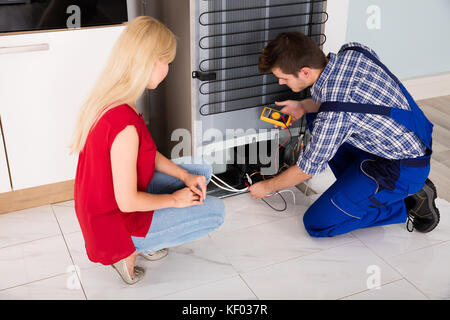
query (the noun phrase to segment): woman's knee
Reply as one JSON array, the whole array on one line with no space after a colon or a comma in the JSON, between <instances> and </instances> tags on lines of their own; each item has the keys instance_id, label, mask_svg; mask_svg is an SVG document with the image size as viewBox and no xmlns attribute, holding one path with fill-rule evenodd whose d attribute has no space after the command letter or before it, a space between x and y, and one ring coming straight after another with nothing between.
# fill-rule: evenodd
<instances>
[{"instance_id":1,"label":"woman's knee","mask_svg":"<svg viewBox=\"0 0 450 320\"><path fill-rule=\"evenodd\" d=\"M207 197L204 203L207 207L208 212L210 216L215 217L217 220L217 227L221 226L223 223L225 219L225 208L224 204L222 200L216 197L211 196L207 196Z\"/></svg>"},{"instance_id":2,"label":"woman's knee","mask_svg":"<svg viewBox=\"0 0 450 320\"><path fill-rule=\"evenodd\" d=\"M197 157L187 156L179 158L171 160L173 161L173 162L187 170L192 174L201 175L205 176L208 184L210 180L212 175L213 170L211 165L207 161L200 157Z\"/></svg>"},{"instance_id":3,"label":"woman's knee","mask_svg":"<svg viewBox=\"0 0 450 320\"><path fill-rule=\"evenodd\" d=\"M211 179L213 171L212 166L208 163L205 161L201 166L200 171L202 172L198 173L206 177L207 185Z\"/></svg>"}]
</instances>

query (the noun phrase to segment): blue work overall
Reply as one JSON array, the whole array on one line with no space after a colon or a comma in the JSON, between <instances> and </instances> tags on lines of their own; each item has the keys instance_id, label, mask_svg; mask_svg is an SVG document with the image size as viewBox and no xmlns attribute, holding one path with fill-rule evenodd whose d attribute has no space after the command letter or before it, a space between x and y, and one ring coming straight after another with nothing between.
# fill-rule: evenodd
<instances>
[{"instance_id":1,"label":"blue work overall","mask_svg":"<svg viewBox=\"0 0 450 320\"><path fill-rule=\"evenodd\" d=\"M416 134L427 148L426 155L418 158L391 160L366 152L347 143L341 145L335 155L328 163L336 178L335 183L326 190L310 207L305 214L303 220L306 229L311 236L322 237L343 234L356 229L405 222L408 217L404 200L408 196L416 193L423 188L430 171L430 163L433 125L426 117L405 88L399 81L378 59L365 49L358 47L349 47L344 50L353 50L361 52L384 70L399 86L407 99L411 110L406 110L377 105L367 104L335 102L323 102L317 112L324 112L333 111L383 115L389 116L397 122ZM306 114L308 126L312 132L313 122L317 113Z\"/></svg>"}]
</instances>

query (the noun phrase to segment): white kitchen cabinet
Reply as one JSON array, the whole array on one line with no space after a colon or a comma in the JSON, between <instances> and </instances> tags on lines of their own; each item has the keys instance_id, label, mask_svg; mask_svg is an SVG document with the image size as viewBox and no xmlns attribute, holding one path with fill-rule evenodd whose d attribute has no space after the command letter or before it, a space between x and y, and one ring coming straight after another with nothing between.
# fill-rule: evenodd
<instances>
[{"instance_id":1,"label":"white kitchen cabinet","mask_svg":"<svg viewBox=\"0 0 450 320\"><path fill-rule=\"evenodd\" d=\"M11 188L9 175L7 165L6 157L1 130L0 133L0 193L8 192L11 191Z\"/></svg>"},{"instance_id":2,"label":"white kitchen cabinet","mask_svg":"<svg viewBox=\"0 0 450 320\"><path fill-rule=\"evenodd\" d=\"M2 101L0 107L13 187L16 190L65 181L74 179L78 157L74 155L69 156L69 145L80 107L92 88L108 57L112 47L125 26L120 26L11 35L0 36L0 53L4 47L12 53L0 54L0 95ZM2 168L2 158L0 152L0 168ZM25 47L27 52L21 52Z\"/></svg>"}]
</instances>

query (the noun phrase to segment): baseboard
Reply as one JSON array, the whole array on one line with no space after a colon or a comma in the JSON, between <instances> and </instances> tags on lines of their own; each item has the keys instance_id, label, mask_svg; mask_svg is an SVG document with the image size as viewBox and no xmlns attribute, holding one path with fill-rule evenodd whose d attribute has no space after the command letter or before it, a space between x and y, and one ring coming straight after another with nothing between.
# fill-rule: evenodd
<instances>
[{"instance_id":1,"label":"baseboard","mask_svg":"<svg viewBox=\"0 0 450 320\"><path fill-rule=\"evenodd\" d=\"M0 193L0 214L9 212L16 211L49 204L72 200L74 199L74 184L75 180L71 180L58 183L51 184L30 188L13 191L4 193Z\"/></svg>"},{"instance_id":2,"label":"baseboard","mask_svg":"<svg viewBox=\"0 0 450 320\"><path fill-rule=\"evenodd\" d=\"M402 80L403 85L405 86L415 100L420 100L443 96L450 95L450 73L443 73L436 75L423 77L404 80Z\"/></svg>"}]
</instances>

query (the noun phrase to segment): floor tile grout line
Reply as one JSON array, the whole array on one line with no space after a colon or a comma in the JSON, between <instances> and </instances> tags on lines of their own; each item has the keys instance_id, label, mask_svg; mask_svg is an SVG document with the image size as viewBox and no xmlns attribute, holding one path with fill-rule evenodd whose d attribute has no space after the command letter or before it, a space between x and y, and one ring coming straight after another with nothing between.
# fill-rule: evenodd
<instances>
[{"instance_id":1,"label":"floor tile grout line","mask_svg":"<svg viewBox=\"0 0 450 320\"><path fill-rule=\"evenodd\" d=\"M249 226L236 229L228 231L221 231L217 232L218 236L222 235L226 235L232 232L241 231L254 227L259 226L270 223L279 221L290 218L298 217L300 218L301 213L297 213L284 217L275 214L273 215L279 218L269 221L263 222Z\"/></svg>"},{"instance_id":2,"label":"floor tile grout line","mask_svg":"<svg viewBox=\"0 0 450 320\"><path fill-rule=\"evenodd\" d=\"M280 221L285 219L297 217L301 218L300 216L302 213L296 212L292 214L285 216L278 214L274 211L272 216L270 217L276 217L276 219L269 221L267 221L256 224L250 226L244 227L238 229L227 231L221 231L217 233L217 236L226 235L232 232L241 231L254 227L259 226L270 223ZM295 207L300 205L296 204L289 204ZM300 193L304 195L304 194L300 189L299 191ZM312 200L308 197L304 196L308 199L306 200ZM303 213L304 214L308 208L307 206L306 209ZM308 206L312 205L308 202Z\"/></svg>"},{"instance_id":3,"label":"floor tile grout line","mask_svg":"<svg viewBox=\"0 0 450 320\"><path fill-rule=\"evenodd\" d=\"M63 234L59 233L57 234L50 235L40 238L38 238L31 240L21 242L8 245L4 246L5 247L0 247L0 250L7 248L14 247L14 246L18 246L26 244L37 241L59 236Z\"/></svg>"},{"instance_id":4,"label":"floor tile grout line","mask_svg":"<svg viewBox=\"0 0 450 320\"><path fill-rule=\"evenodd\" d=\"M211 237L211 234L208 234L209 237L210 235L210 240L211 240L213 244L229 264L236 273L238 276L240 273L229 259L225 253L221 250L220 246L218 246L214 239L214 238Z\"/></svg>"},{"instance_id":5,"label":"floor tile grout line","mask_svg":"<svg viewBox=\"0 0 450 320\"><path fill-rule=\"evenodd\" d=\"M443 244L447 242L450 242L450 238L449 240L445 240L439 241L435 243L419 248L418 248L408 251L402 253L391 257L392 258L400 256L411 253L413 253L420 250L426 249Z\"/></svg>"},{"instance_id":6,"label":"floor tile grout line","mask_svg":"<svg viewBox=\"0 0 450 320\"><path fill-rule=\"evenodd\" d=\"M202 284L172 292L161 296L157 296L153 298L151 300L158 299L168 296L185 291L194 289L203 286L222 281L229 279L230 279L239 275L238 271L237 271L228 259L225 254L221 253L221 254L225 259L234 271L236 273L231 276L220 279L217 279L209 282L209 281ZM213 244L217 246L213 239L211 237L212 232L207 234L207 236Z\"/></svg>"},{"instance_id":7,"label":"floor tile grout line","mask_svg":"<svg viewBox=\"0 0 450 320\"><path fill-rule=\"evenodd\" d=\"M245 280L243 277L243 275L239 273L239 275L240 279L244 282L247 287L253 294L256 298L257 300L261 300L256 294L250 286Z\"/></svg>"},{"instance_id":8,"label":"floor tile grout line","mask_svg":"<svg viewBox=\"0 0 450 320\"><path fill-rule=\"evenodd\" d=\"M64 207L69 207L74 208L74 204L68 205L70 204L64 204L66 205L56 203L52 203L49 205L53 206ZM74 200L70 200L68 201L72 201Z\"/></svg>"},{"instance_id":9,"label":"floor tile grout line","mask_svg":"<svg viewBox=\"0 0 450 320\"><path fill-rule=\"evenodd\" d=\"M153 298L150 299L152 300L161 299L165 297L169 296L186 291L198 288L204 286L210 285L218 282L228 280L233 278L237 276L239 276L239 274L236 274L229 277L218 279L208 282L202 283L202 284L191 287L186 288L169 293L161 296L157 296Z\"/></svg>"},{"instance_id":10,"label":"floor tile grout line","mask_svg":"<svg viewBox=\"0 0 450 320\"><path fill-rule=\"evenodd\" d=\"M364 243L364 242L360 240L366 248L367 248L374 254L378 257L385 263L399 274L405 279L408 280L404 274L399 270L390 264L386 259L382 257L378 254L371 248ZM430 297L426 294L416 286L411 281L407 281L409 282L420 292L428 298ZM403 255L404 254L399 254L401 255L397 255L396 257ZM410 253L409 251L408 253Z\"/></svg>"},{"instance_id":11,"label":"floor tile grout line","mask_svg":"<svg viewBox=\"0 0 450 320\"><path fill-rule=\"evenodd\" d=\"M409 279L404 276L406 281L407 281L415 288L419 291L426 297L430 300L432 300L432 298L415 285L413 281ZM430 246L425 247L420 249L415 250L405 253L398 255L395 257L401 256L405 254L408 254L415 251L423 249L432 247L433 246L441 245L445 243L450 242L450 240L445 240L447 241L443 241ZM398 272L403 275L399 270ZM390 266L392 267L391 264Z\"/></svg>"},{"instance_id":12,"label":"floor tile grout line","mask_svg":"<svg viewBox=\"0 0 450 320\"><path fill-rule=\"evenodd\" d=\"M404 279L415 288L425 296L428 300L432 300L432 298L427 294L423 292L409 279L408 279L405 277Z\"/></svg>"},{"instance_id":13,"label":"floor tile grout line","mask_svg":"<svg viewBox=\"0 0 450 320\"><path fill-rule=\"evenodd\" d=\"M53 215L57 222L59 228L66 247L68 253L73 266L77 266L74 261L65 237L63 231L61 227L58 219L55 212L52 206L52 211ZM75 270L75 271L82 290L86 300L88 300L83 284L81 280L81 275L78 274L78 271L76 267ZM81 273L81 268L80 271Z\"/></svg>"},{"instance_id":14,"label":"floor tile grout line","mask_svg":"<svg viewBox=\"0 0 450 320\"><path fill-rule=\"evenodd\" d=\"M59 222L55 215L53 208L52 209L52 213L55 218L59 228L58 228L60 233L54 234L49 235L41 237L34 239L16 243L5 245L7 246L0 246L0 250L14 246L25 244L36 241L58 236L64 234L69 234L77 232L81 232L79 231L74 231L66 233L63 233L63 232L59 224ZM33 208L29 208L26 210L36 208L38 207L36 207L31 207ZM66 206L59 206L62 207L68 207ZM49 205L50 207L53 205Z\"/></svg>"},{"instance_id":15,"label":"floor tile grout line","mask_svg":"<svg viewBox=\"0 0 450 320\"><path fill-rule=\"evenodd\" d=\"M337 299L335 300L341 300L346 298L349 297L363 293L368 292L372 290L377 290L375 289L366 289L361 291L353 293L349 295L344 296ZM381 285L380 284L380 288L387 285L404 280L407 280L404 278L399 278L401 279L396 279L388 282Z\"/></svg>"},{"instance_id":16,"label":"floor tile grout line","mask_svg":"<svg viewBox=\"0 0 450 320\"><path fill-rule=\"evenodd\" d=\"M322 252L350 244L361 240L355 238L351 241L338 245L334 246L324 249L316 249L312 252L299 256L291 257L287 259L280 261L257 267L252 269L244 270L236 270L239 274L243 273L244 274L262 269L273 266L277 264L284 263L293 260L298 259Z\"/></svg>"},{"instance_id":17,"label":"floor tile grout line","mask_svg":"<svg viewBox=\"0 0 450 320\"><path fill-rule=\"evenodd\" d=\"M385 259L380 256L370 248L356 235L350 233L353 238L361 242L370 250L387 264L395 270L402 275L402 273L394 267L388 263ZM434 246L443 244L450 241L450 240L443 240L427 246L419 248L403 253L397 256L400 256L404 254L408 254L415 251L428 248ZM316 251L303 256L305 256L316 253L320 251L324 251L341 246L354 242L355 241L351 241L344 244L324 249L319 249ZM68 248L67 243L58 220L56 216L54 210L53 213L56 219L67 248ZM401 278L405 280L412 285L420 292L429 299L429 297L419 289L405 277ZM28 241L23 243L33 242L37 240L49 238L57 236L58 234L42 238ZM56 276L51 276L51 277L35 280L29 283L36 282L55 277ZM294 259L304 257L302 256L298 257L295 257L282 261L273 264L280 263ZM1 289L0 291L5 290L16 287L22 286L27 284L22 284L17 286ZM385 285L394 282L402 280L398 279L387 283L382 285ZM75 231L70 233L65 233L68 234L77 233L80 231ZM69 254L71 258L72 262L73 262L72 256L69 249ZM12 246L19 245L18 243L14 245L4 247L5 248ZM269 267L271 265L267 265L260 268ZM240 273L238 273L242 280L247 284L242 278ZM285 218L294 217L294 215L287 217L282 217ZM275 220L270 222L280 221L279 220ZM260 269L257 268L250 271ZM364 290L363 293L368 290ZM209 235L210 239L212 237ZM221 281L220 279L216 281ZM196 287L192 287L192 289ZM84 293L86 298L86 294ZM185 289L188 290L190 289ZM183 291L185 290L180 290Z\"/></svg>"},{"instance_id":18,"label":"floor tile grout line","mask_svg":"<svg viewBox=\"0 0 450 320\"><path fill-rule=\"evenodd\" d=\"M61 276L67 274L65 273L61 273L47 277L39 279L33 280L29 282L20 284L5 288L1 288L0 290L0 294L3 291L28 285L42 281L43 281Z\"/></svg>"},{"instance_id":19,"label":"floor tile grout line","mask_svg":"<svg viewBox=\"0 0 450 320\"><path fill-rule=\"evenodd\" d=\"M233 232L242 231L253 227L260 226L266 224L275 222L280 221L284 219L295 217L295 215L292 215L292 216L281 218L270 221L263 222L249 226L236 229L228 231L221 231L217 232L217 236L219 236L224 235L222 236L228 235L228 234Z\"/></svg>"},{"instance_id":20,"label":"floor tile grout line","mask_svg":"<svg viewBox=\"0 0 450 320\"><path fill-rule=\"evenodd\" d=\"M423 247L417 248L407 251L401 253L393 256L387 258L392 258L401 256L407 254L413 253L417 251L440 245L441 245L447 242L450 242L450 239L446 240L440 240L432 244L427 245ZM356 237L367 246L364 242L364 241L360 239L357 235L353 235ZM375 254L381 258L375 251L371 249Z\"/></svg>"}]
</instances>

